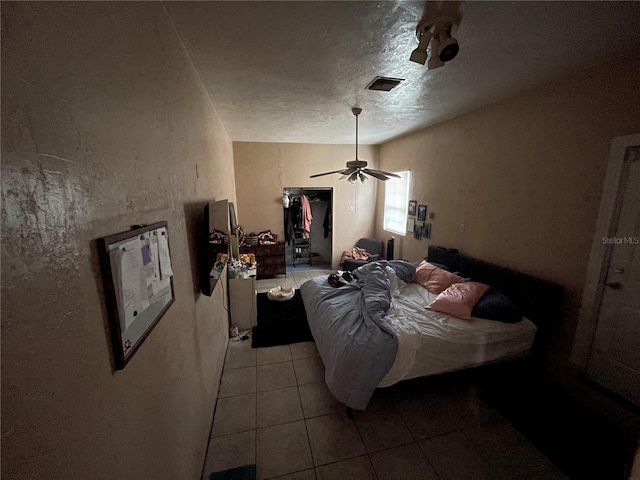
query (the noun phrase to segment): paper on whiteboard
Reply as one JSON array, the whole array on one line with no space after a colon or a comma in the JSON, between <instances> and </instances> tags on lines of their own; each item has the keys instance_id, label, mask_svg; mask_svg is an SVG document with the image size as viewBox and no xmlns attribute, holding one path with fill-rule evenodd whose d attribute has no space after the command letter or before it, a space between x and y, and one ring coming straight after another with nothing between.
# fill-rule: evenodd
<instances>
[{"instance_id":1,"label":"paper on whiteboard","mask_svg":"<svg viewBox=\"0 0 640 480\"><path fill-rule=\"evenodd\" d=\"M167 231L165 227L158 229L158 249L160 265L161 280L167 279L173 275L169 253L168 240L168 236Z\"/></svg>"},{"instance_id":2,"label":"paper on whiteboard","mask_svg":"<svg viewBox=\"0 0 640 480\"><path fill-rule=\"evenodd\" d=\"M144 247L148 244L148 240L146 235L141 235L138 237L139 243L141 264L141 268L139 272L140 290L142 311L146 310L150 305L149 298L150 300L151 294L148 282L148 272L147 265L145 265L145 256Z\"/></svg>"},{"instance_id":3,"label":"paper on whiteboard","mask_svg":"<svg viewBox=\"0 0 640 480\"><path fill-rule=\"evenodd\" d=\"M156 270L153 261L151 250L151 232L139 235L143 268L144 288L142 296L142 302L143 310L149 307L149 299L152 299L155 295L153 291L153 284L156 280Z\"/></svg>"},{"instance_id":4,"label":"paper on whiteboard","mask_svg":"<svg viewBox=\"0 0 640 480\"><path fill-rule=\"evenodd\" d=\"M119 249L123 252L120 261L120 269L122 285L122 298L125 321L125 331L131 324L142 311L149 307L146 280L143 267L143 260L141 250L141 240L137 237L119 246Z\"/></svg>"},{"instance_id":5,"label":"paper on whiteboard","mask_svg":"<svg viewBox=\"0 0 640 480\"><path fill-rule=\"evenodd\" d=\"M122 289L122 285L121 260L124 253L120 248L115 248L109 252L110 258L111 269L113 277L117 308L118 308L118 316L120 323L120 329L123 333L126 329L125 318L123 306Z\"/></svg>"},{"instance_id":6,"label":"paper on whiteboard","mask_svg":"<svg viewBox=\"0 0 640 480\"><path fill-rule=\"evenodd\" d=\"M158 230L151 231L150 240L150 249L151 261L153 266L154 272L154 277L153 281L151 285L153 296L157 295L160 290L162 289L160 285L160 264L158 248Z\"/></svg>"}]
</instances>

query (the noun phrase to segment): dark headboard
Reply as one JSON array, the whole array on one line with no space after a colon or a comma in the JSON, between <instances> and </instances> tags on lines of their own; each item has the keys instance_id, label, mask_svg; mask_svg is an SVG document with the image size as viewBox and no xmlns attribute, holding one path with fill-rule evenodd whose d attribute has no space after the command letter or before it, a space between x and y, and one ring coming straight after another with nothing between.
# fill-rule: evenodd
<instances>
[{"instance_id":1,"label":"dark headboard","mask_svg":"<svg viewBox=\"0 0 640 480\"><path fill-rule=\"evenodd\" d=\"M458 271L476 281L488 284L508 296L521 310L524 316L534 322L538 328L537 342L546 344L550 332L560 325L563 313L563 287L557 284L471 257L461 253L457 249L453 249L436 246L428 246L428 260L449 266L453 271Z\"/></svg>"}]
</instances>

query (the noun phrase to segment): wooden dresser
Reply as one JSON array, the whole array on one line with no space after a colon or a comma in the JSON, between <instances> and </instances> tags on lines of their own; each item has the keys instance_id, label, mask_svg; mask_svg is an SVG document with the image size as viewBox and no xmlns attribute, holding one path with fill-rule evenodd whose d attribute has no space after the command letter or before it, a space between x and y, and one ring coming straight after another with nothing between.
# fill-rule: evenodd
<instances>
[{"instance_id":1,"label":"wooden dresser","mask_svg":"<svg viewBox=\"0 0 640 480\"><path fill-rule=\"evenodd\" d=\"M257 279L269 278L281 274L286 274L286 265L285 242L278 242L277 244L271 245L244 245L239 247L240 254L247 253L252 253L255 255L257 264Z\"/></svg>"}]
</instances>

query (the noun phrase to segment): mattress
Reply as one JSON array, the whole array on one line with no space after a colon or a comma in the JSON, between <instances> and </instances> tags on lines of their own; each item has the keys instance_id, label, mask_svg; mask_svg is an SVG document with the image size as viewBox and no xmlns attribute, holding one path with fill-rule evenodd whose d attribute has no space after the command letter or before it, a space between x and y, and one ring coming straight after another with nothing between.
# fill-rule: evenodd
<instances>
[{"instance_id":1,"label":"mattress","mask_svg":"<svg viewBox=\"0 0 640 480\"><path fill-rule=\"evenodd\" d=\"M403 380L453 371L526 355L532 346L536 332L536 326L526 318L512 324L472 317L469 321L424 309L437 297L416 283L402 284L392 297L391 307L386 315L398 336L399 347L393 366L377 386L386 387Z\"/></svg>"}]
</instances>

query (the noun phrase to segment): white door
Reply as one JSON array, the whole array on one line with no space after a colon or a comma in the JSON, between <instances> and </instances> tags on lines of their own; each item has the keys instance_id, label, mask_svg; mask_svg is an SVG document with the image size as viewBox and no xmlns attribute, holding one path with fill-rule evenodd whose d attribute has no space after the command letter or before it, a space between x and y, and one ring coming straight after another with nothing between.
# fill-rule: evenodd
<instances>
[{"instance_id":1,"label":"white door","mask_svg":"<svg viewBox=\"0 0 640 480\"><path fill-rule=\"evenodd\" d=\"M588 376L605 387L640 406L640 146L627 147L618 193L611 236L602 239L609 247L609 261L603 288L596 332L587 370Z\"/></svg>"}]
</instances>

